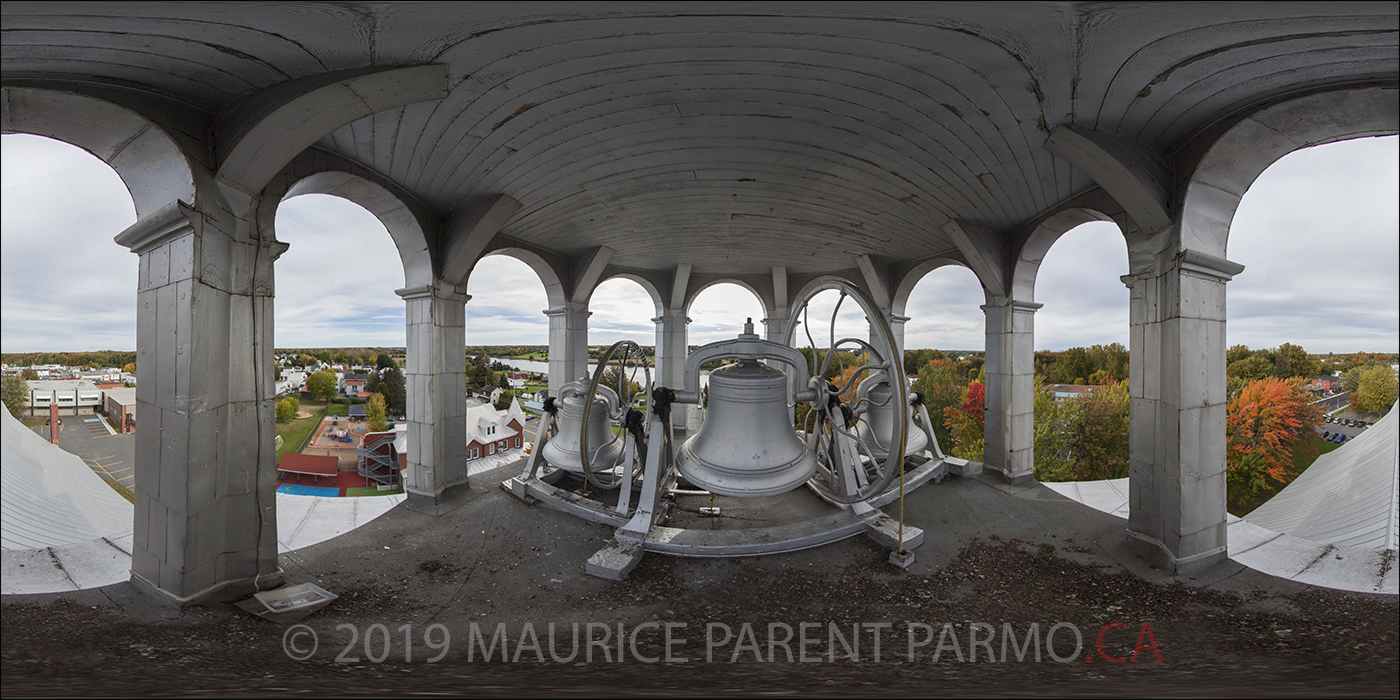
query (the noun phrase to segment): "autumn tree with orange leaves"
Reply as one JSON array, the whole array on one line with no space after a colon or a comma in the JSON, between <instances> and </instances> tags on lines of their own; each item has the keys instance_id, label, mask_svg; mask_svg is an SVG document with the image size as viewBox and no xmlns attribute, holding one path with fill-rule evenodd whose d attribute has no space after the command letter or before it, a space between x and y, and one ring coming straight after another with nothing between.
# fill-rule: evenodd
<instances>
[{"instance_id":1,"label":"autumn tree with orange leaves","mask_svg":"<svg viewBox=\"0 0 1400 700\"><path fill-rule=\"evenodd\" d=\"M980 381L972 381L964 392L961 404L957 406L950 406L944 409L945 418L951 430L954 442L951 451L954 456L973 461L980 461L984 460L985 444L984 430L985 416L985 385Z\"/></svg>"},{"instance_id":2,"label":"autumn tree with orange leaves","mask_svg":"<svg viewBox=\"0 0 1400 700\"><path fill-rule=\"evenodd\" d=\"M1293 470L1293 448L1297 443L1315 434L1315 429L1322 424L1323 414L1303 389L1304 379L1296 378L1287 380L1270 377L1248 383L1227 405L1227 483L1230 502L1238 504L1254 498L1265 488L1285 485L1298 475Z\"/></svg>"}]
</instances>

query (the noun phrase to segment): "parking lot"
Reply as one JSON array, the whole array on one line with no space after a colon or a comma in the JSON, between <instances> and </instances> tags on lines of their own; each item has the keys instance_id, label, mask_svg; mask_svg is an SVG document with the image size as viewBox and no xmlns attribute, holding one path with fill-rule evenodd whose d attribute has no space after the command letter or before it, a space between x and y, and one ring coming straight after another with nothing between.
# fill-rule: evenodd
<instances>
[{"instance_id":1,"label":"parking lot","mask_svg":"<svg viewBox=\"0 0 1400 700\"><path fill-rule=\"evenodd\" d=\"M1349 411L1345 411L1331 418L1331 422L1326 422L1317 428L1318 434L1328 433L1328 439L1339 433L1346 436L1347 441L1354 438L1366 430L1369 422L1373 420L1374 416L1365 416ZM1347 421L1360 421L1361 425L1348 425Z\"/></svg>"},{"instance_id":2,"label":"parking lot","mask_svg":"<svg viewBox=\"0 0 1400 700\"><path fill-rule=\"evenodd\" d=\"M78 456L96 473L105 480L114 481L134 492L134 469L135 433L114 435L109 431L101 418L91 413L63 416L59 445L61 449ZM48 427L36 427L35 432L48 439Z\"/></svg>"}]
</instances>

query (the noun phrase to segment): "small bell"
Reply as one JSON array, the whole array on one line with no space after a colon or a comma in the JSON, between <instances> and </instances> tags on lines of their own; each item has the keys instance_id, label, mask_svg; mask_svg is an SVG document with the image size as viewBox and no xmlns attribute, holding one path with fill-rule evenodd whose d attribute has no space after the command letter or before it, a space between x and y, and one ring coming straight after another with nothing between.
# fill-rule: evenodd
<instances>
[{"instance_id":1,"label":"small bell","mask_svg":"<svg viewBox=\"0 0 1400 700\"><path fill-rule=\"evenodd\" d=\"M590 378L585 376L560 388L558 433L545 444L540 455L551 467L577 473L584 473L580 449L584 411L590 384ZM613 434L610 428L609 417L616 412L619 401L615 391L600 385L590 413L588 439L590 454L589 464L592 471L600 471L610 468L618 462L624 446L623 438Z\"/></svg>"},{"instance_id":2,"label":"small bell","mask_svg":"<svg viewBox=\"0 0 1400 700\"><path fill-rule=\"evenodd\" d=\"M868 408L862 415L856 427L857 435L870 449L876 461L883 461L888 457L890 446L886 443L890 440L893 422L898 411L892 388L883 372L868 376L857 388L857 404L865 401ZM927 447L928 440L924 432L914 420L914 414L911 409L906 434L905 455L917 455Z\"/></svg>"}]
</instances>

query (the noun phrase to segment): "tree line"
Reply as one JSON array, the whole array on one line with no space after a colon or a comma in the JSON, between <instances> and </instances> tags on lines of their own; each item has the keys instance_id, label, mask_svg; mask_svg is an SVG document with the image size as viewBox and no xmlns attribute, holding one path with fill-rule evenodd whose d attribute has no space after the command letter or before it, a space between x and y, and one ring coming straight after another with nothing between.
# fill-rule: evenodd
<instances>
[{"instance_id":1,"label":"tree line","mask_svg":"<svg viewBox=\"0 0 1400 700\"><path fill-rule=\"evenodd\" d=\"M318 348L278 349L274 352L280 356L291 356L283 364L287 366L303 367L321 364L344 364L366 366L374 366L381 355L392 357L397 355L403 356L403 348L365 348Z\"/></svg>"},{"instance_id":2,"label":"tree line","mask_svg":"<svg viewBox=\"0 0 1400 700\"><path fill-rule=\"evenodd\" d=\"M104 351L72 352L5 353L0 356L0 361L9 366L61 365L67 367L88 367L92 368L121 367L136 362L136 351L124 351L102 350Z\"/></svg>"},{"instance_id":3,"label":"tree line","mask_svg":"<svg viewBox=\"0 0 1400 700\"><path fill-rule=\"evenodd\" d=\"M1301 346L1285 343L1277 348L1252 350L1240 344L1227 352L1227 482L1229 503L1235 508L1252 500L1264 489L1282 487L1294 477L1294 457L1308 457L1323 415L1306 389L1312 378L1336 368L1343 369L1342 386L1355 410L1382 414L1397 400L1396 376L1384 355L1358 355L1333 361L1311 356ZM1129 475L1128 406L1128 350L1116 344L1036 353L1034 439L1035 477L1042 481L1113 479ZM906 361L925 358L912 389L921 393L937 438L945 453L975 461L984 460L985 376L982 366L954 360L936 351L906 351ZM1098 385L1089 391L1058 400L1047 390L1050 384Z\"/></svg>"}]
</instances>

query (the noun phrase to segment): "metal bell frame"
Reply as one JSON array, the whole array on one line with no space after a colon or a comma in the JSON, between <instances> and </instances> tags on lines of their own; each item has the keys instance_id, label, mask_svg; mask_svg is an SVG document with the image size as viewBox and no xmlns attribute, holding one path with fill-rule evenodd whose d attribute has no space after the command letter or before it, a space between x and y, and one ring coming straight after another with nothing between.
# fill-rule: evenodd
<instances>
[{"instance_id":1,"label":"metal bell frame","mask_svg":"<svg viewBox=\"0 0 1400 700\"><path fill-rule=\"evenodd\" d=\"M752 556L796 551L831 543L863 533L892 550L891 561L906 567L924 532L878 510L924 484L950 474L961 474L965 461L943 456L932 439L930 459L905 473L904 448L908 426L909 392L904 382L895 382L901 420L892 422L891 451L882 465L860 457L857 438L844 426L824 442L809 433L809 444L826 452L826 473L806 483L823 499L837 507L833 513L798 522L758 528L707 530L671 527L665 524L677 481L675 437L670 412L673 403L700 403L699 378L701 364L714 359L726 358L780 361L789 366L801 389L792 393L795 400L810 402L815 410L831 412L831 387L819 376L809 379L805 358L791 344L793 330L811 298L825 289L836 289L860 303L885 351L853 338L883 360L872 368L903 375L891 328L859 288L835 279L815 287L793 307L786 344L762 340L751 334L703 346L687 356L683 388L653 387L643 412L632 407L623 422L644 421L642 430L629 427L635 439L626 441L620 479L617 505L612 506L554 485L565 472L548 469L533 448L522 474L502 482L502 488L530 504L543 502L583 519L617 528L612 539L586 562L586 573L608 579L622 581L648 551L680 556L705 557ZM541 446L558 432L556 415L547 412L535 445ZM626 340L611 347L603 357L632 352L636 344Z\"/></svg>"}]
</instances>

